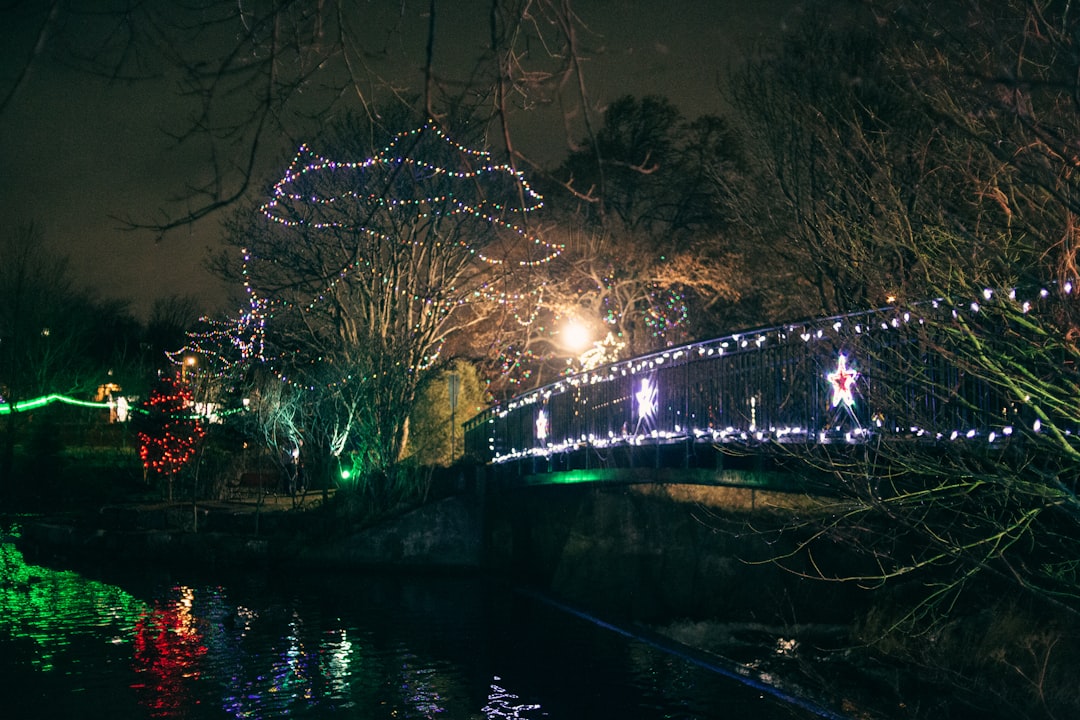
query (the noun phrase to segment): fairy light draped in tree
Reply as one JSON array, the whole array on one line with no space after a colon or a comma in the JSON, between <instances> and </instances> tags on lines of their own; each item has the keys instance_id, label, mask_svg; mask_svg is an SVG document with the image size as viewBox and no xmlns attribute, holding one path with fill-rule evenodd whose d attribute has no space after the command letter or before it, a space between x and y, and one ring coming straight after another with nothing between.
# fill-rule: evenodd
<instances>
[{"instance_id":1,"label":"fairy light draped in tree","mask_svg":"<svg viewBox=\"0 0 1080 720\"><path fill-rule=\"evenodd\" d=\"M189 414L193 405L193 399L190 390L174 378L164 377L143 404L145 415L137 432L139 440L139 454L145 468L161 475L173 475L179 472L193 456L198 442L205 434L205 429L200 421Z\"/></svg>"},{"instance_id":2,"label":"fairy light draped in tree","mask_svg":"<svg viewBox=\"0 0 1080 720\"><path fill-rule=\"evenodd\" d=\"M543 206L543 199L512 166L495 163L487 152L467 149L430 123L394 138L385 148L362 160L336 160L302 145L253 222L241 218L232 236L242 254L235 268L247 295L247 306L228 320L206 320L174 360L189 352L201 356L200 371L237 380L263 375L246 372L256 362L285 385L298 391L321 438L311 447L330 448L334 456L361 455L370 468L386 467L399 457L406 419L415 401L416 390L452 343L478 325L528 324L537 320L543 285L532 269L556 258L563 248L542 240L526 216ZM356 147L355 137L341 136L338 147Z\"/></svg>"},{"instance_id":3,"label":"fairy light draped in tree","mask_svg":"<svg viewBox=\"0 0 1080 720\"><path fill-rule=\"evenodd\" d=\"M290 227L305 226L316 229L334 228L374 234L390 241L379 228L365 224L380 211L419 218L468 214L510 232L540 251L536 257L531 252L513 262L523 267L549 262L560 254L562 248L545 242L528 230L522 216L543 206L543 197L534 191L520 172L505 164L493 164L488 152L469 149L453 141L431 123L397 136L388 146L370 158L355 162L336 161L316 154L303 144L283 177L274 185L272 199L259 208L269 220ZM455 169L415 156L422 145L431 145L432 154L456 157L463 167ZM507 262L506 258L499 258L459 241L482 261L498 266ZM475 192L472 187L500 186L513 192ZM342 267L340 279L369 259L361 258L351 267ZM521 198L520 207L498 198ZM394 192L405 189L401 197Z\"/></svg>"},{"instance_id":4,"label":"fairy light draped in tree","mask_svg":"<svg viewBox=\"0 0 1080 720\"><path fill-rule=\"evenodd\" d=\"M188 345L177 351L166 351L166 356L176 365L182 364L184 356L194 353L204 358L203 372L212 372L219 377L227 376L247 362L264 360L266 322L269 316L269 303L249 291L249 304L234 316L223 319L204 317L200 318L203 329L188 331Z\"/></svg>"},{"instance_id":5,"label":"fairy light draped in tree","mask_svg":"<svg viewBox=\"0 0 1080 720\"><path fill-rule=\"evenodd\" d=\"M513 167L493 162L489 153L463 147L431 123L397 136L382 150L360 161L340 161L325 157L303 144L259 211L274 225L295 230L300 244L323 233L344 233L355 239L357 251L341 254L342 262L326 274L320 288L303 297L296 289L285 295L261 288L263 270L281 262L272 245L260 251L258 244L242 249L241 272L249 305L227 321L204 319L204 330L190 334L187 347L171 355L176 362L187 351L214 358L213 365L224 375L249 360L270 361L270 365L291 365L290 372L278 371L281 380L310 389L372 379L369 375L327 378L325 373L298 372L299 366L323 363L323 358L308 357L297 364L297 358L266 355L266 328L277 312L334 312L324 307L338 293L350 293L354 284L366 285L386 271L387 253L413 253L427 262L437 253L491 268L502 266L527 268L552 261L563 248L543 241L527 226L525 215L543 206L543 199ZM506 307L520 325L533 323L542 295L542 282L520 291L506 288L501 274L489 277L479 270L445 283L419 284L406 279L387 280L377 290L399 306L416 308L411 334L444 320L462 305L484 303ZM437 361L446 337L438 337L417 359L400 359L413 370L422 370ZM487 234L444 231L447 222L460 223L464 218L491 229ZM406 230L422 226L427 235ZM320 374L318 383L306 378Z\"/></svg>"},{"instance_id":6,"label":"fairy light draped in tree","mask_svg":"<svg viewBox=\"0 0 1080 720\"><path fill-rule=\"evenodd\" d=\"M357 161L332 159L303 144L259 211L272 225L294 231L297 245L291 252L298 258L315 261L315 249L307 256L305 246L322 243L321 236L348 237L352 252L319 252L320 274L301 284L278 280L277 286L290 288L285 296L266 283L266 272L285 273L273 244L254 242L243 250L242 274L249 305L228 321L210 321L186 349L215 357L222 373L231 372L234 362L265 359L265 325L276 312L333 314L332 305L355 288L369 286L369 293L412 308L415 322L408 332L421 335L423 328L443 322L465 304L500 308L511 325L535 340L550 333L563 318L562 310L545 302L546 277L536 274L508 281L508 272L549 265L565 248L540 239L525 219L544 202L517 169L493 161L489 153L463 147L430 123L395 137L384 149ZM598 318L614 328L628 310L642 315L642 325L655 340L669 345L688 318L687 301L677 289L654 286L628 308L611 302L620 271L612 268L602 287L584 291L598 296L604 317ZM388 258L411 252L467 257L478 269L452 276L449 282L422 284L387 272ZM495 369L511 385L527 384L534 368L549 361L552 350L527 338L508 342L502 336L489 346ZM311 389L370 379L366 377L329 377L326 372L300 372L291 357L273 365L293 364L289 372L277 372L283 380ZM422 370L437 361L442 351L443 336L419 358L401 358L409 368ZM466 221L481 232L447 230L448 224ZM313 371L323 360L310 357L303 360ZM371 281L381 276L386 282L377 289ZM616 331L617 340L625 346L626 338Z\"/></svg>"}]
</instances>

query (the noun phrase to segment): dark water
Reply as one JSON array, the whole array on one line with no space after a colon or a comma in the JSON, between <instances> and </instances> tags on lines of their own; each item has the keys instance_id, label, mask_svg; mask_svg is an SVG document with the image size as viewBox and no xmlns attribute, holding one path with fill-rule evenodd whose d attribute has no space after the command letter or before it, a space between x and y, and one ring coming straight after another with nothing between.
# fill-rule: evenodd
<instances>
[{"instance_id":1,"label":"dark water","mask_svg":"<svg viewBox=\"0 0 1080 720\"><path fill-rule=\"evenodd\" d=\"M489 579L345 574L191 574L144 571L125 575L101 570L71 571L27 563L9 537L0 543L0 718L111 718L450 718L711 718L764 720L817 717L814 713L654 647L599 626Z\"/></svg>"}]
</instances>

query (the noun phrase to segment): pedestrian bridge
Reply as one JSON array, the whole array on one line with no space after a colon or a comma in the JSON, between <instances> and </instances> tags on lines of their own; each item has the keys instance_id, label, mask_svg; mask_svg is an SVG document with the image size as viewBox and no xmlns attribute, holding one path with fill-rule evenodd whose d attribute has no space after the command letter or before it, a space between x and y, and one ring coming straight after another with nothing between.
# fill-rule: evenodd
<instances>
[{"instance_id":1,"label":"pedestrian bridge","mask_svg":"<svg viewBox=\"0 0 1080 720\"><path fill-rule=\"evenodd\" d=\"M989 289L980 300L958 307L940 300L920 304L911 309L892 307L750 331L666 349L563 378L494 406L465 423L465 451L501 476L516 476L530 482L685 478L704 473L710 482L725 482L724 468L761 467L761 458L824 445L834 454L881 441L991 448L1004 447L1021 431L1038 432L1045 420L1028 409L1019 393L988 377L983 366L972 362L973 337L1002 336L1016 318L1030 318L1073 288L1069 285L1034 292L1030 301L1008 292L998 299Z\"/></svg>"}]
</instances>

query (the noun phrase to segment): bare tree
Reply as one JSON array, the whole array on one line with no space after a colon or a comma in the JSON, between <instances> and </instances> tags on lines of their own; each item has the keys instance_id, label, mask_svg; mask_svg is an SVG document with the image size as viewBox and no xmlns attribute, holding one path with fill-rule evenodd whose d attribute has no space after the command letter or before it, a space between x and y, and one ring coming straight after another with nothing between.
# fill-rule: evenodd
<instances>
[{"instance_id":1,"label":"bare tree","mask_svg":"<svg viewBox=\"0 0 1080 720\"><path fill-rule=\"evenodd\" d=\"M752 286L752 271L745 266L745 247L731 231L728 207L746 169L740 139L723 118L707 115L690 122L664 97L624 97L611 104L594 136L581 139L577 148L554 174L557 181L548 192L557 223L543 229L546 239L563 250L552 262L504 278L510 294L520 299L496 328L485 326L484 346L492 348L493 374L517 387L534 385L602 362L722 331L722 323L738 316L733 307ZM570 329L589 337L570 342Z\"/></svg>"},{"instance_id":2,"label":"bare tree","mask_svg":"<svg viewBox=\"0 0 1080 720\"><path fill-rule=\"evenodd\" d=\"M32 225L9 229L0 239L0 346L0 402L7 412L0 470L0 483L10 479L14 448L21 423L20 402L51 393L81 394L89 392L105 381L108 367L114 358L93 343L102 339L94 333L95 324L105 324L110 318L107 307L99 304L87 293L77 288L71 278L67 259L52 252L45 246L40 231Z\"/></svg>"},{"instance_id":3,"label":"bare tree","mask_svg":"<svg viewBox=\"0 0 1080 720\"><path fill-rule=\"evenodd\" d=\"M7 11L3 33L13 58L13 72L0 80L0 114L13 103L43 60L53 60L117 83L147 82L174 88L178 104L161 130L202 160L200 173L188 177L156 215L133 213L129 224L163 234L258 195L263 178L288 153L334 118L355 112L378 124L383 111L396 103L438 122L471 117L490 147L497 147L515 168L520 161L539 169L542 163L525 155L516 139L533 113L548 113L542 124L566 127L566 140L591 131L592 103L586 91L582 35L589 34L568 0L469 0L355 4L339 0L223 3L205 0L169 5L117 0L108 3L16 2Z\"/></svg>"},{"instance_id":4,"label":"bare tree","mask_svg":"<svg viewBox=\"0 0 1080 720\"><path fill-rule=\"evenodd\" d=\"M816 577L871 586L905 586L905 602L885 631L956 628L962 611L987 607L987 596L1017 599L1056 634L1080 616L1080 577L1075 570L1080 527L1077 381L1076 216L1076 18L1069 6L1005 0L946 9L935 4L877 4L843 35L813 23L753 67L744 86L764 164L780 200L775 216L790 218L794 239L803 246L822 309L849 310L890 301L911 323L902 340L850 359L863 371L860 384L896 440L873 442L856 451L825 446L806 456L832 475L844 497L807 526L811 537L801 549L815 558L820 545L839 541L864 551L871 564L859 569L814 564ZM1051 716L1075 700L1058 675L1054 683L1033 683L1011 695L977 675L964 678L1002 702L1030 705L1033 696ZM995 666L998 680L1018 677L1005 659L1023 650L1011 646L979 668ZM941 663L933 648L905 646L920 662ZM926 390L915 393L885 380L914 376ZM945 416L954 419L954 430L927 436L924 428L940 427ZM804 69L795 88L789 72L798 62ZM1052 646L1040 649L1034 663L1048 662Z\"/></svg>"},{"instance_id":5,"label":"bare tree","mask_svg":"<svg viewBox=\"0 0 1080 720\"><path fill-rule=\"evenodd\" d=\"M258 214L241 216L230 241L243 249L242 261L232 267L253 297L265 299L267 349L261 356L283 380L308 393L320 419L319 435L323 451L350 465L352 457L366 478L387 475L402 453L406 422L419 386L450 340L476 319L471 307L481 303L499 304L501 297L491 284L508 254L557 252L527 232L522 215L541 203L522 177L507 166L494 164L487 154L465 149L431 124L397 136L385 149L350 161L332 161L304 149ZM341 143L338 152L357 152L358 145Z\"/></svg>"}]
</instances>

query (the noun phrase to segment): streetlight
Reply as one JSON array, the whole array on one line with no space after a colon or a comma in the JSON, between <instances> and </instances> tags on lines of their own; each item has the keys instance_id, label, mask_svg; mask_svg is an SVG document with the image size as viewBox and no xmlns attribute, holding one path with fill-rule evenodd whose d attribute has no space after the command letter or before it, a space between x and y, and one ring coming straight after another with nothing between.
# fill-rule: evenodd
<instances>
[{"instance_id":1,"label":"streetlight","mask_svg":"<svg viewBox=\"0 0 1080 720\"><path fill-rule=\"evenodd\" d=\"M194 372L197 363L197 359L194 355L189 355L184 357L181 373L181 379L186 382L187 378L188 372Z\"/></svg>"},{"instance_id":2,"label":"streetlight","mask_svg":"<svg viewBox=\"0 0 1080 720\"><path fill-rule=\"evenodd\" d=\"M561 342L564 348L576 354L580 353L592 345L592 340L590 328L583 322L576 318L571 318L563 328Z\"/></svg>"}]
</instances>

